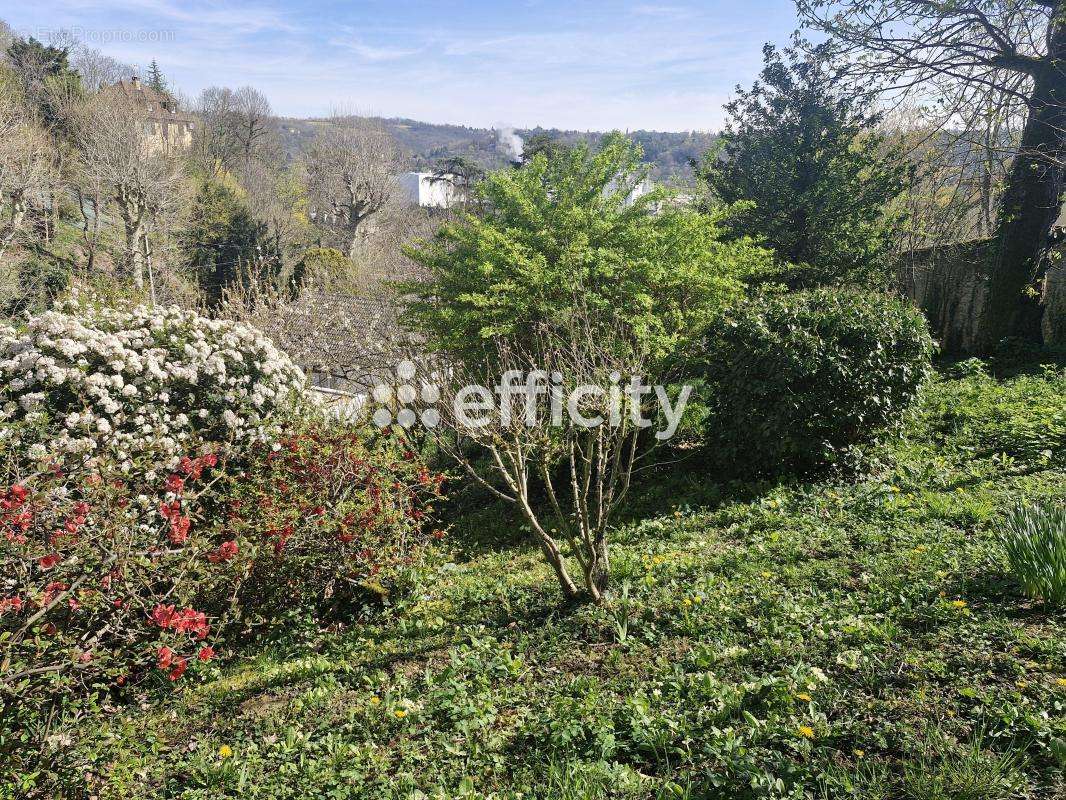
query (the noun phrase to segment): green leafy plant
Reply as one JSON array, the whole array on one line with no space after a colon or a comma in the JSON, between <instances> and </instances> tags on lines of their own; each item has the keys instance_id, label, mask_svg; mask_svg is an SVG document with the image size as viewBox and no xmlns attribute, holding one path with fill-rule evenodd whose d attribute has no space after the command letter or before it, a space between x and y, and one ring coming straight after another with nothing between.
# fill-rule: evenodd
<instances>
[{"instance_id":1,"label":"green leafy plant","mask_svg":"<svg viewBox=\"0 0 1066 800\"><path fill-rule=\"evenodd\" d=\"M713 198L731 204L747 203L743 212L732 219L732 228L762 237L786 263L795 265L788 279L794 285L885 282L887 260L898 219L886 209L904 186L907 169L902 158L885 157L889 149L884 136L877 131L880 118L868 99L840 92L837 77L823 48L797 41L780 51L769 43L763 49L764 67L751 90L738 89L737 98L725 107L730 117L719 147L710 150L699 173Z\"/></svg>"},{"instance_id":2,"label":"green leafy plant","mask_svg":"<svg viewBox=\"0 0 1066 800\"><path fill-rule=\"evenodd\" d=\"M704 368L710 407L706 441L716 459L734 469L741 465L753 472L803 471L838 459L846 448L873 439L881 429L899 420L932 370L929 362L935 348L919 310L895 298L840 289L821 289L791 294L764 294L751 299L713 329L708 337Z\"/></svg>"},{"instance_id":3,"label":"green leafy plant","mask_svg":"<svg viewBox=\"0 0 1066 800\"><path fill-rule=\"evenodd\" d=\"M1002 537L1002 542L1010 568L1029 596L1042 599L1048 604L1058 606L1066 604L1066 504L1048 504L1017 505L1008 515Z\"/></svg>"},{"instance_id":4,"label":"green leafy plant","mask_svg":"<svg viewBox=\"0 0 1066 800\"><path fill-rule=\"evenodd\" d=\"M649 213L661 196L654 192L634 199L633 192L645 175L638 147L617 133L606 136L596 153L584 145L538 154L520 169L492 172L477 186L480 212L442 226L436 236L406 249L407 256L428 270L430 280L406 287L419 299L411 308L411 323L428 336L429 346L479 362L492 347L492 336L517 340L541 323L563 324L574 309L581 308L595 323L612 326L621 318L655 357L670 353L704 328L714 317L741 297L747 276L770 270L771 254L748 237L727 237L723 227L726 214L707 215L667 206L658 213Z\"/></svg>"}]
</instances>

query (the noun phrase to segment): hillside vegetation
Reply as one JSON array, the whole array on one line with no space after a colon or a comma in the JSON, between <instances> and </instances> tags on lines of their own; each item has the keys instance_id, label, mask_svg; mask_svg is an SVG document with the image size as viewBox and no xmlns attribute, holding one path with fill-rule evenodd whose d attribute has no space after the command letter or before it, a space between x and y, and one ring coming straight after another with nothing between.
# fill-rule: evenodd
<instances>
[{"instance_id":1,"label":"hillside vegetation","mask_svg":"<svg viewBox=\"0 0 1066 800\"><path fill-rule=\"evenodd\" d=\"M393 135L410 160L410 169L425 170L434 168L438 162L449 157L462 156L486 169L494 169L508 165L507 154L498 146L496 133L493 129L425 122L402 118L379 119ZM645 162L651 166L652 176L659 181L675 178L690 182L693 177L692 163L700 160L717 139L717 134L701 132L671 132L638 130L628 132L628 136L643 147ZM304 151L326 120L283 118L276 121L282 146L289 158L295 158ZM516 129L516 133L525 138L542 136L568 144L584 142L596 147L605 136L604 132L568 131L539 127L531 129Z\"/></svg>"},{"instance_id":2,"label":"hillside vegetation","mask_svg":"<svg viewBox=\"0 0 1066 800\"><path fill-rule=\"evenodd\" d=\"M653 797L1062 798L1066 734L1066 639L1062 614L1026 598L1006 571L998 539L1004 514L1021 500L1061 500L1066 483L1066 370L1039 366L1006 379L991 378L977 361L946 369L928 389L901 436L867 450L862 476L787 484L720 484L693 463L647 482L627 509L611 564L618 596L604 607L561 608L546 566L514 520L494 507L458 516L450 541L414 577L414 592L369 621L301 629L143 710L118 705L107 718L75 731L76 755L97 797L330 798L355 797L632 798Z\"/></svg>"}]
</instances>

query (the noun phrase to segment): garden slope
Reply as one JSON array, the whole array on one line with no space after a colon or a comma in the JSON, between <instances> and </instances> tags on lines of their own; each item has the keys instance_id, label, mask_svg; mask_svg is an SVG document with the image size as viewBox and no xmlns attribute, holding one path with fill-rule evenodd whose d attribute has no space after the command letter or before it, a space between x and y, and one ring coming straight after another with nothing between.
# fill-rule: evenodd
<instances>
[{"instance_id":1,"label":"garden slope","mask_svg":"<svg viewBox=\"0 0 1066 800\"><path fill-rule=\"evenodd\" d=\"M559 610L554 582L536 553L497 509L467 517L451 539L466 546L440 556L421 578L414 599L398 603L377 621L276 646L142 711L123 709L71 733L100 797L275 798L439 797L1063 797L1064 791L1054 740L1066 740L1066 634L1064 618L1023 597L1002 566L994 535L1000 513L1021 499L1062 498L1066 484L1066 372L1046 370L1000 382L965 364L965 376L937 380L904 438L872 454L874 467L862 481L774 487L725 487L702 482L696 472L659 481L637 498L614 552L612 573L629 594L610 609Z\"/></svg>"}]
</instances>

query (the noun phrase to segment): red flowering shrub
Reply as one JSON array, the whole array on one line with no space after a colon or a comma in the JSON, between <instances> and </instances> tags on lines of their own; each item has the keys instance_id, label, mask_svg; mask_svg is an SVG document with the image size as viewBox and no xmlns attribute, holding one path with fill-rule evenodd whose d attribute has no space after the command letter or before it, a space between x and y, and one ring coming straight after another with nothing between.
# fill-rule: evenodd
<instances>
[{"instance_id":1,"label":"red flowering shrub","mask_svg":"<svg viewBox=\"0 0 1066 800\"><path fill-rule=\"evenodd\" d=\"M289 430L277 444L257 444L222 461L212 453L188 453L172 473L138 480L126 465L111 467L106 458L34 469L0 438L0 763L19 764L21 754L36 759L50 712L92 696L179 681L215 657L215 647L238 624L277 622L294 605L325 613L368 592L381 593L401 568L417 555L430 499L439 493L441 480L428 472L414 455L392 440L314 421Z\"/></svg>"},{"instance_id":2,"label":"red flowering shrub","mask_svg":"<svg viewBox=\"0 0 1066 800\"><path fill-rule=\"evenodd\" d=\"M412 563L427 538L426 520L442 487L443 476L431 473L402 441L336 425L310 421L287 431L277 444L255 448L239 474L229 474L221 495L225 500L218 546L207 557L214 563L233 562L233 571L241 573L235 599L247 623L253 616L266 621L297 606L316 608L319 614L341 610L360 600L387 595L402 569Z\"/></svg>"},{"instance_id":3,"label":"red flowering shrub","mask_svg":"<svg viewBox=\"0 0 1066 800\"><path fill-rule=\"evenodd\" d=\"M209 642L218 637L221 619L210 619L200 608L201 597L227 577L202 558L210 543L206 527L195 523L201 506L199 487L211 481L202 471L198 481L187 480L180 495L168 493L161 478L155 488L143 481L138 485L120 469L110 468L105 460L27 470L17 454L0 448L0 695L3 711L0 721L0 762L19 764L21 746L33 751L35 739L45 731L51 708L59 711L89 697L154 680L177 681L193 661L203 664L201 653L214 653Z\"/></svg>"}]
</instances>

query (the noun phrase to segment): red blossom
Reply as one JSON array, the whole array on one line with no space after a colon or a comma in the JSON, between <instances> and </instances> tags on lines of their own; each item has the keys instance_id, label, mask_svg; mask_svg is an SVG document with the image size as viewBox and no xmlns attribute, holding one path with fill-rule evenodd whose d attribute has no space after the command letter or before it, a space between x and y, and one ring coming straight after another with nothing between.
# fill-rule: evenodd
<instances>
[{"instance_id":1,"label":"red blossom","mask_svg":"<svg viewBox=\"0 0 1066 800\"><path fill-rule=\"evenodd\" d=\"M174 605L169 605L157 604L153 610L151 617L154 623L160 627L165 629L172 626L175 615L175 609Z\"/></svg>"},{"instance_id":2,"label":"red blossom","mask_svg":"<svg viewBox=\"0 0 1066 800\"><path fill-rule=\"evenodd\" d=\"M185 658L181 658L175 663L174 667L170 672L168 676L171 681L177 681L185 672L187 668L187 661Z\"/></svg>"},{"instance_id":3,"label":"red blossom","mask_svg":"<svg viewBox=\"0 0 1066 800\"><path fill-rule=\"evenodd\" d=\"M200 661L205 662L209 661L215 656L215 652L211 646L205 645L199 649L197 656Z\"/></svg>"},{"instance_id":4,"label":"red blossom","mask_svg":"<svg viewBox=\"0 0 1066 800\"><path fill-rule=\"evenodd\" d=\"M159 503L159 514L166 519L170 519L180 514L181 506L180 501L176 500L169 503L163 502Z\"/></svg>"},{"instance_id":5,"label":"red blossom","mask_svg":"<svg viewBox=\"0 0 1066 800\"><path fill-rule=\"evenodd\" d=\"M209 562L215 564L229 560L236 556L239 548L235 541L228 541L222 543L216 551L209 553L207 557Z\"/></svg>"},{"instance_id":6,"label":"red blossom","mask_svg":"<svg viewBox=\"0 0 1066 800\"><path fill-rule=\"evenodd\" d=\"M168 476L165 482L165 487L166 491L176 494L180 494L183 490L185 481L180 475L172 474Z\"/></svg>"},{"instance_id":7,"label":"red blossom","mask_svg":"<svg viewBox=\"0 0 1066 800\"><path fill-rule=\"evenodd\" d=\"M173 663L174 652L170 647L163 645L157 651L157 664L160 669L166 669Z\"/></svg>"},{"instance_id":8,"label":"red blossom","mask_svg":"<svg viewBox=\"0 0 1066 800\"><path fill-rule=\"evenodd\" d=\"M42 570L49 570L52 568L62 560L58 554L53 553L42 557L37 561Z\"/></svg>"},{"instance_id":9,"label":"red blossom","mask_svg":"<svg viewBox=\"0 0 1066 800\"><path fill-rule=\"evenodd\" d=\"M23 609L24 603L21 597L17 595L11 597L0 599L0 614L2 614L9 609L18 612Z\"/></svg>"},{"instance_id":10,"label":"red blossom","mask_svg":"<svg viewBox=\"0 0 1066 800\"><path fill-rule=\"evenodd\" d=\"M179 516L170 519L170 529L168 537L171 542L176 545L184 544L188 538L191 525L191 519L187 516Z\"/></svg>"}]
</instances>

